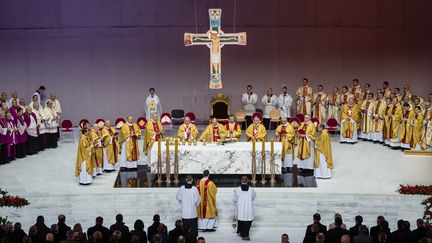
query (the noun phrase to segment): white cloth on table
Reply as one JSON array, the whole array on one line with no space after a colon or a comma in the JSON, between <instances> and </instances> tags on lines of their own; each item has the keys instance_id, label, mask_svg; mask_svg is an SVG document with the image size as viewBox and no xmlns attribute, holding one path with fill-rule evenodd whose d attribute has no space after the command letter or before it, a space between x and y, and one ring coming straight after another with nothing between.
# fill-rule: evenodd
<instances>
[{"instance_id":1,"label":"white cloth on table","mask_svg":"<svg viewBox=\"0 0 432 243\"><path fill-rule=\"evenodd\" d=\"M324 155L325 154L319 153L320 158L319 167L317 168L315 168L314 174L316 178L319 178L328 179L332 177L332 169L328 168L326 159Z\"/></svg>"},{"instance_id":2,"label":"white cloth on table","mask_svg":"<svg viewBox=\"0 0 432 243\"><path fill-rule=\"evenodd\" d=\"M200 195L197 188L194 186L190 187L192 188L186 188L183 184L179 189L176 195L176 198L179 203L181 203L182 213L182 218L185 219L192 219L197 218L197 207L199 204L201 200Z\"/></svg>"},{"instance_id":3,"label":"white cloth on table","mask_svg":"<svg viewBox=\"0 0 432 243\"><path fill-rule=\"evenodd\" d=\"M255 201L256 195L256 194L255 190L251 187L249 187L247 191L242 191L241 187L237 187L234 191L233 200L234 203L236 203L237 215L237 219L241 221L253 221L254 219L254 212L253 201Z\"/></svg>"}]
</instances>

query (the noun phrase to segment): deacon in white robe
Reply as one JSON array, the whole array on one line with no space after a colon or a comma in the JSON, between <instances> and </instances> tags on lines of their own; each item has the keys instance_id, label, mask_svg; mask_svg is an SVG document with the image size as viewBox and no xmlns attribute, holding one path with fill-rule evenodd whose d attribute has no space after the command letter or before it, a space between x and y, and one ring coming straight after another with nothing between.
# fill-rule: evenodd
<instances>
[{"instance_id":1,"label":"deacon in white robe","mask_svg":"<svg viewBox=\"0 0 432 243\"><path fill-rule=\"evenodd\" d=\"M253 114L256 110L256 105L258 98L257 94L252 91L252 85L248 85L247 88L247 92L242 94L242 102L244 106L244 109L246 117L245 116L246 122L246 129L251 123L252 125L252 116Z\"/></svg>"},{"instance_id":2,"label":"deacon in white robe","mask_svg":"<svg viewBox=\"0 0 432 243\"><path fill-rule=\"evenodd\" d=\"M241 236L243 240L250 240L249 235L250 228L253 220L254 220L254 212L253 201L255 201L256 196L256 192L252 187L248 186L248 179L246 176L242 176L241 181L242 185L234 190L233 201L235 204L237 215L237 233Z\"/></svg>"},{"instance_id":3,"label":"deacon in white robe","mask_svg":"<svg viewBox=\"0 0 432 243\"><path fill-rule=\"evenodd\" d=\"M283 92L279 95L278 100L278 106L281 113L281 117L291 118L291 111L292 101L293 101L291 96L287 93L287 89L288 90L286 86L283 86Z\"/></svg>"},{"instance_id":4,"label":"deacon in white robe","mask_svg":"<svg viewBox=\"0 0 432 243\"><path fill-rule=\"evenodd\" d=\"M277 108L278 101L276 96L274 94L273 96L272 89L270 88L268 89L267 90L267 94L262 97L263 111L263 122L266 129L270 129L269 125L270 123L270 113L272 110Z\"/></svg>"},{"instance_id":5,"label":"deacon in white robe","mask_svg":"<svg viewBox=\"0 0 432 243\"><path fill-rule=\"evenodd\" d=\"M180 187L178 191L176 196L177 200L181 205L182 211L182 218L183 224L188 224L190 227L190 232L194 237L198 237L198 220L197 207L201 200L201 198L197 188L193 184L193 179L191 175L186 176L186 184Z\"/></svg>"},{"instance_id":6,"label":"deacon in white robe","mask_svg":"<svg viewBox=\"0 0 432 243\"><path fill-rule=\"evenodd\" d=\"M145 103L146 117L147 120L150 120L152 115L150 115L154 112L158 114L158 118L162 113L162 109L161 104L159 97L155 94L155 90L154 88L150 88L149 90L150 94L146 99Z\"/></svg>"}]
</instances>

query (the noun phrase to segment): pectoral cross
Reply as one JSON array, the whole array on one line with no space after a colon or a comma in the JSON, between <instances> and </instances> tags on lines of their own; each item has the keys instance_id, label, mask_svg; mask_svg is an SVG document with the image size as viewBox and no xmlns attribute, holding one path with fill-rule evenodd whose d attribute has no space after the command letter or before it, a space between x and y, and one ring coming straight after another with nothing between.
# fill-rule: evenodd
<instances>
[{"instance_id":1,"label":"pectoral cross","mask_svg":"<svg viewBox=\"0 0 432 243\"><path fill-rule=\"evenodd\" d=\"M222 9L209 9L210 29L204 34L184 33L184 42L185 46L206 45L210 50L210 80L209 89L222 89L221 66L221 48L225 45L246 45L246 32L234 33L224 33L220 27Z\"/></svg>"}]
</instances>

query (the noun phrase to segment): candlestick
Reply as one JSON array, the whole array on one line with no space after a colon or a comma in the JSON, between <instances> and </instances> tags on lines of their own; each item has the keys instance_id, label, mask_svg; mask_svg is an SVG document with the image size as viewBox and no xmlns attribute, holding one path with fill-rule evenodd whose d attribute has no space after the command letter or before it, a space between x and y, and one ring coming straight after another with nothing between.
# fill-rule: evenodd
<instances>
[{"instance_id":1,"label":"candlestick","mask_svg":"<svg viewBox=\"0 0 432 243\"><path fill-rule=\"evenodd\" d=\"M274 153L274 138L271 138L271 149L270 152L272 156Z\"/></svg>"},{"instance_id":2,"label":"candlestick","mask_svg":"<svg viewBox=\"0 0 432 243\"><path fill-rule=\"evenodd\" d=\"M263 137L262 142L262 152L264 155L265 151L265 140Z\"/></svg>"},{"instance_id":3,"label":"candlestick","mask_svg":"<svg viewBox=\"0 0 432 243\"><path fill-rule=\"evenodd\" d=\"M256 151L256 143L255 139L252 139L252 154L255 155Z\"/></svg>"},{"instance_id":4,"label":"candlestick","mask_svg":"<svg viewBox=\"0 0 432 243\"><path fill-rule=\"evenodd\" d=\"M158 155L161 155L161 139L158 139Z\"/></svg>"}]
</instances>

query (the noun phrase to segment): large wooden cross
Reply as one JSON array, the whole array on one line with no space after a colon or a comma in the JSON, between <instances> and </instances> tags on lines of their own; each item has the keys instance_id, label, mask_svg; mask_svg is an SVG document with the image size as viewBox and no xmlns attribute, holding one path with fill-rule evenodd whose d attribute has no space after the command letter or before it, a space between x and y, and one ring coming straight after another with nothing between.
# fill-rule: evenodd
<instances>
[{"instance_id":1,"label":"large wooden cross","mask_svg":"<svg viewBox=\"0 0 432 243\"><path fill-rule=\"evenodd\" d=\"M210 28L208 32L204 34L184 33L184 42L185 46L206 45L210 50L210 80L209 89L222 89L221 66L221 48L225 45L246 45L246 32L234 33L224 33L220 27L222 9L209 9Z\"/></svg>"}]
</instances>

